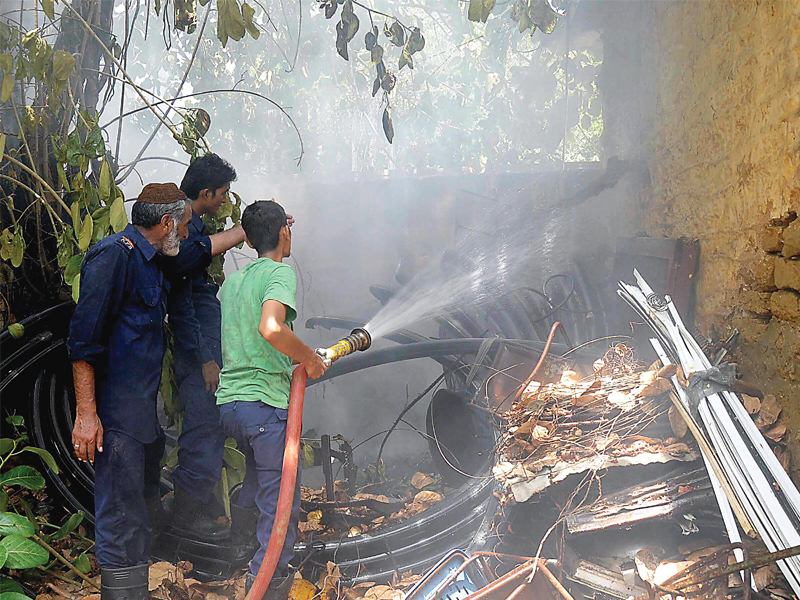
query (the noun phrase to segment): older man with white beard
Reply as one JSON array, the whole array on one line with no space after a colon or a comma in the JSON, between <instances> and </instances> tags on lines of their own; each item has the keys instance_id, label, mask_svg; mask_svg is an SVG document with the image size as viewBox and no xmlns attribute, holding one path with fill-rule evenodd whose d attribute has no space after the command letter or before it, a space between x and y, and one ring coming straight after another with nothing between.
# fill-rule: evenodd
<instances>
[{"instance_id":1,"label":"older man with white beard","mask_svg":"<svg viewBox=\"0 0 800 600\"><path fill-rule=\"evenodd\" d=\"M72 436L77 458L95 463L96 558L101 567L102 599L145 600L148 596L148 565L151 541L150 513L160 509L159 476L165 438L157 418L156 401L165 349L163 327L166 314L168 285L154 257L158 254L176 256L192 215L184 193L174 184L148 184L133 205L131 224L122 232L104 238L88 251L81 270L79 299L71 322L68 349L73 363L76 403L75 423Z\"/></svg>"}]
</instances>

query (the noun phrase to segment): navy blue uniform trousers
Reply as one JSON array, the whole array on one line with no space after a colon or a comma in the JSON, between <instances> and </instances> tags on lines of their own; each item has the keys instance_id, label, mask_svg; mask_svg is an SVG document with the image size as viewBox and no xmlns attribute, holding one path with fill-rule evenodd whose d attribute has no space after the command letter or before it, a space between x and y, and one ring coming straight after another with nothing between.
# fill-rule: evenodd
<instances>
[{"instance_id":1,"label":"navy blue uniform trousers","mask_svg":"<svg viewBox=\"0 0 800 600\"><path fill-rule=\"evenodd\" d=\"M182 355L180 348L176 348L176 375L179 385L179 402L183 415L179 439L178 464L173 473L173 482L192 496L205 503L210 500L214 486L219 479L223 465L223 449L225 437L220 427L220 414L214 393L207 393L201 367L197 362ZM214 359L220 367L222 363L219 341L207 340L207 344L214 355Z\"/></svg>"},{"instance_id":2,"label":"navy blue uniform trousers","mask_svg":"<svg viewBox=\"0 0 800 600\"><path fill-rule=\"evenodd\" d=\"M266 551L275 517L280 487L287 424L288 410L275 408L261 402L238 401L219 405L222 427L225 433L236 440L238 449L244 454L246 461L246 475L238 494L237 505L246 508L258 507L260 514L257 527L257 538L260 546L249 565L251 572L256 575ZM300 506L300 481L298 464L298 474L289 527L274 577L285 577L288 573L288 565L293 556L293 547L297 536Z\"/></svg>"},{"instance_id":3,"label":"navy blue uniform trousers","mask_svg":"<svg viewBox=\"0 0 800 600\"><path fill-rule=\"evenodd\" d=\"M102 452L95 453L95 527L96 558L101 567L114 569L147 564L150 556L151 538L149 528L148 499L159 498L160 462L163 456L165 446L164 437L160 437L151 443L142 443L123 433L115 431L104 431Z\"/></svg>"}]
</instances>

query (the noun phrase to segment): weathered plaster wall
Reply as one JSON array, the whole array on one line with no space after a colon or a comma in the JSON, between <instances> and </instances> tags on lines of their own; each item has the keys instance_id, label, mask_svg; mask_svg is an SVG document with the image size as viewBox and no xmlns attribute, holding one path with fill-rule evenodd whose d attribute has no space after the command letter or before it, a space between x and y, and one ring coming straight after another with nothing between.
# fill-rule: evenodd
<instances>
[{"instance_id":1,"label":"weathered plaster wall","mask_svg":"<svg viewBox=\"0 0 800 600\"><path fill-rule=\"evenodd\" d=\"M735 326L741 335L736 357L744 378L778 397L791 432L788 440L794 458L791 469L795 481L800 481L800 308L796 282L781 276L776 284L773 272L776 256L761 237L767 223L800 211L800 3L783 1L721 0L710 2L649 2L649 38L644 54L646 76L634 84L653 86L651 101L639 105L643 113L642 146L652 182L640 195L640 229L650 235L695 238L701 241L701 263L697 286L697 323L705 335L724 336ZM800 274L800 261L787 263Z\"/></svg>"}]
</instances>

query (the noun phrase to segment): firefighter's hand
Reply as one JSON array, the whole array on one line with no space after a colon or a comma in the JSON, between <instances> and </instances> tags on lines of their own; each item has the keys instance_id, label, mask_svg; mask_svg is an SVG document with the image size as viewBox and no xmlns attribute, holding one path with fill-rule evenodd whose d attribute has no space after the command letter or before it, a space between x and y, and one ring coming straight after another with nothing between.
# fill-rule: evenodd
<instances>
[{"instance_id":1,"label":"firefighter's hand","mask_svg":"<svg viewBox=\"0 0 800 600\"><path fill-rule=\"evenodd\" d=\"M317 379L323 375L327 368L326 364L320 356L314 353L313 358L303 364L306 370L308 378L313 379Z\"/></svg>"},{"instance_id":2,"label":"firefighter's hand","mask_svg":"<svg viewBox=\"0 0 800 600\"><path fill-rule=\"evenodd\" d=\"M202 372L205 383L205 388L207 393L215 393L219 384L220 368L214 360L212 360L202 365Z\"/></svg>"},{"instance_id":3,"label":"firefighter's hand","mask_svg":"<svg viewBox=\"0 0 800 600\"><path fill-rule=\"evenodd\" d=\"M95 411L77 412L72 435L72 441L75 452L78 459L84 462L94 462L96 449L98 453L103 451L103 428L100 420Z\"/></svg>"}]
</instances>

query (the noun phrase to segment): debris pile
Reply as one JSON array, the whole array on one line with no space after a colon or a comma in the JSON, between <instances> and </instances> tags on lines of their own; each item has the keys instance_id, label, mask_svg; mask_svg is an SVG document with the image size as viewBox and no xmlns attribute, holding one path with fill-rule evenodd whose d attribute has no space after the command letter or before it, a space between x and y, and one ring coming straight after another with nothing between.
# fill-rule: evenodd
<instances>
[{"instance_id":1,"label":"debris pile","mask_svg":"<svg viewBox=\"0 0 800 600\"><path fill-rule=\"evenodd\" d=\"M736 381L733 365L713 365L686 328L672 301L655 293L638 272L634 272L637 285L620 284L619 295L634 308L657 335L650 341L662 361L680 364L688 379L685 385L673 376L672 381L680 400L676 405L686 411L686 415L701 446L729 540L734 543L742 541L740 530L749 536L760 538L770 552L779 552L800 546L800 493L747 410L746 405L734 392ZM778 566L796 595L800 595L800 558L793 556L778 561ZM761 418L764 429L775 423L778 410L769 406ZM742 550L733 552L739 561L743 558ZM761 415L763 405L757 409Z\"/></svg>"},{"instance_id":2,"label":"debris pile","mask_svg":"<svg viewBox=\"0 0 800 600\"><path fill-rule=\"evenodd\" d=\"M303 486L301 490L301 519L299 525L300 539L304 541L308 539L308 534L313 533L316 539L327 540L358 536L405 520L418 515L446 498L443 494L429 488L441 486L439 477L426 473L416 472L410 479L406 490L402 498L393 498L385 494L376 494L360 492L348 497L346 489L346 482L339 480L334 481L334 501L328 501L325 489L313 489Z\"/></svg>"},{"instance_id":3,"label":"debris pile","mask_svg":"<svg viewBox=\"0 0 800 600\"><path fill-rule=\"evenodd\" d=\"M575 473L604 470L608 467L695 460L700 457L693 442L683 440L687 430L679 415L675 415L669 395L672 389L669 377L676 375L677 367L673 365L662 367L657 363L647 370L632 361L630 349L619 343L594 364L594 373L583 378L574 370L564 370L558 382L544 383L533 381L523 390L521 397L506 414L499 451L501 456L493 470L496 479L506 485L516 502L525 502L535 494ZM644 435L646 429L658 421L668 420L671 427L662 429L669 434L663 439Z\"/></svg>"}]
</instances>

